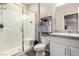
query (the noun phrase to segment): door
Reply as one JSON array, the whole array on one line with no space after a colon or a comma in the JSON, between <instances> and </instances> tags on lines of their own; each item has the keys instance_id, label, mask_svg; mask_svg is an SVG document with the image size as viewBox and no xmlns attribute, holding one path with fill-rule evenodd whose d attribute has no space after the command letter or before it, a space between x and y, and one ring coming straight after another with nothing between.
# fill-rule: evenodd
<instances>
[{"instance_id":1,"label":"door","mask_svg":"<svg viewBox=\"0 0 79 59\"><path fill-rule=\"evenodd\" d=\"M3 16L3 20L1 21L3 24L4 25L4 28L2 29L2 31L0 31L0 54L1 52L6 52L7 51L10 52L11 55L11 51L12 53L18 53L19 52L22 51L22 31L21 31L21 28L22 26L21 25L23 24L21 23L22 22L22 8L14 4L5 4L3 5L3 8L5 8L5 9L3 9L3 15L2 15ZM1 20L1 19L0 19ZM12 51L13 51L13 52Z\"/></svg>"},{"instance_id":2,"label":"door","mask_svg":"<svg viewBox=\"0 0 79 59\"><path fill-rule=\"evenodd\" d=\"M32 12L28 10L24 9L23 8L24 13L23 14L23 23L24 35L24 50L28 50L26 49L29 48L33 46L33 42L35 39L35 13Z\"/></svg>"},{"instance_id":3,"label":"door","mask_svg":"<svg viewBox=\"0 0 79 59\"><path fill-rule=\"evenodd\" d=\"M67 47L65 45L58 43L54 42L53 41L51 45L50 43L50 55L53 56L66 56L67 55L66 51L67 53Z\"/></svg>"},{"instance_id":4,"label":"door","mask_svg":"<svg viewBox=\"0 0 79 59\"><path fill-rule=\"evenodd\" d=\"M71 47L69 47L70 51L70 56L79 56L79 48Z\"/></svg>"}]
</instances>

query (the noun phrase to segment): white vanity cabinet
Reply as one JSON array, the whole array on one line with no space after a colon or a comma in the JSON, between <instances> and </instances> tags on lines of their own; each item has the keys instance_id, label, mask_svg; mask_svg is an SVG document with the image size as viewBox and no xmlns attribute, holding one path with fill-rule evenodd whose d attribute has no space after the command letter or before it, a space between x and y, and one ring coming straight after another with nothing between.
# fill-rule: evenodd
<instances>
[{"instance_id":1,"label":"white vanity cabinet","mask_svg":"<svg viewBox=\"0 0 79 59\"><path fill-rule=\"evenodd\" d=\"M79 56L79 48L71 47L69 47L70 52L69 50L70 53L70 56Z\"/></svg>"},{"instance_id":2,"label":"white vanity cabinet","mask_svg":"<svg viewBox=\"0 0 79 59\"><path fill-rule=\"evenodd\" d=\"M57 43L52 42L54 43L51 45L50 52L51 50L50 55L53 56L51 55L56 56L65 56L66 54L66 48L68 48L64 45Z\"/></svg>"},{"instance_id":3,"label":"white vanity cabinet","mask_svg":"<svg viewBox=\"0 0 79 59\"><path fill-rule=\"evenodd\" d=\"M52 36L50 40L50 55L53 56L79 56L79 40L75 40L75 38L71 38L61 37L54 37Z\"/></svg>"}]
</instances>

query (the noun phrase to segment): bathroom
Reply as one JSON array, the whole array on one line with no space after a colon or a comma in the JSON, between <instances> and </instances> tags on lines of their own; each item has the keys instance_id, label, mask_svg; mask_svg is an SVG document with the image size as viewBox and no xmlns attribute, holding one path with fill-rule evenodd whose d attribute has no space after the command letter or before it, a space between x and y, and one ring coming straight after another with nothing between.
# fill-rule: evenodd
<instances>
[{"instance_id":1,"label":"bathroom","mask_svg":"<svg viewBox=\"0 0 79 59\"><path fill-rule=\"evenodd\" d=\"M78 35L79 31L79 19L78 21L79 17L78 18L79 10L79 3L0 3L0 56L79 56L79 33Z\"/></svg>"}]
</instances>

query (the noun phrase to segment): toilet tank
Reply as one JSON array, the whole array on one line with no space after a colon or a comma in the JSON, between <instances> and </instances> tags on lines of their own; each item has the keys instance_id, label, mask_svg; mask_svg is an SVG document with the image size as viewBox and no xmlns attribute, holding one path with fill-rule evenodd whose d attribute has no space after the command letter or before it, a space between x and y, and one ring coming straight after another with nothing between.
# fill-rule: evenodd
<instances>
[{"instance_id":1,"label":"toilet tank","mask_svg":"<svg viewBox=\"0 0 79 59\"><path fill-rule=\"evenodd\" d=\"M48 44L50 39L49 37L41 37L41 42L45 44Z\"/></svg>"}]
</instances>

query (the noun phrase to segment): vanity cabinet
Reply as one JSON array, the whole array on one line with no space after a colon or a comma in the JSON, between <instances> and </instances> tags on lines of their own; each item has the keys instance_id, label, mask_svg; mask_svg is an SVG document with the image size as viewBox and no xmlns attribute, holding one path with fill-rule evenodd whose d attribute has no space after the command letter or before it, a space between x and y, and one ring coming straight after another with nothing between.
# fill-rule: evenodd
<instances>
[{"instance_id":1,"label":"vanity cabinet","mask_svg":"<svg viewBox=\"0 0 79 59\"><path fill-rule=\"evenodd\" d=\"M70 52L69 50L70 53L70 56L79 56L79 48L71 47L69 47Z\"/></svg>"},{"instance_id":2,"label":"vanity cabinet","mask_svg":"<svg viewBox=\"0 0 79 59\"><path fill-rule=\"evenodd\" d=\"M65 56L66 55L66 51L67 49L65 48L68 48L64 45L57 43L52 42L54 43L50 46L53 48L50 49L51 53L50 51L51 54L49 55L58 56Z\"/></svg>"},{"instance_id":3,"label":"vanity cabinet","mask_svg":"<svg viewBox=\"0 0 79 59\"><path fill-rule=\"evenodd\" d=\"M56 37L52 37L50 40L50 55L53 56L79 56L79 41L74 39L68 38Z\"/></svg>"}]
</instances>

